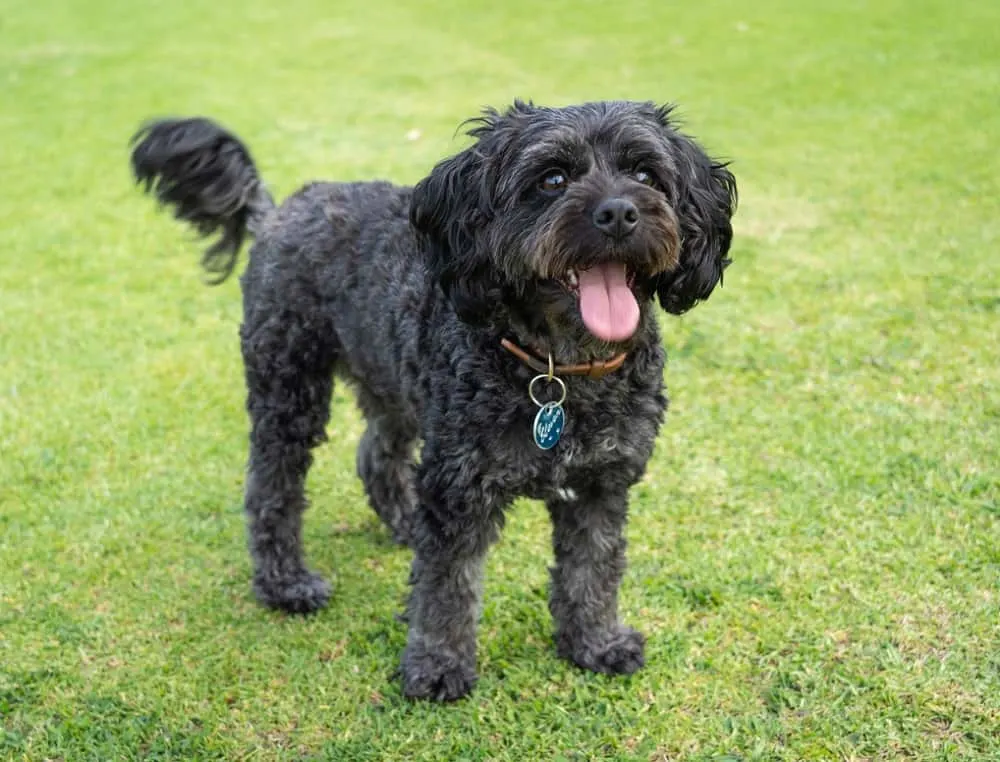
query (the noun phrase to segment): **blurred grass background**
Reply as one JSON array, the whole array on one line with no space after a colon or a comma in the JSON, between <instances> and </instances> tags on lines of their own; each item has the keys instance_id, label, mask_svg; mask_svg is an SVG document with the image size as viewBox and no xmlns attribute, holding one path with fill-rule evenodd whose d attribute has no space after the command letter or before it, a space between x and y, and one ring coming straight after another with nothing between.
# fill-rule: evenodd
<instances>
[{"instance_id":1,"label":"blurred grass background","mask_svg":"<svg viewBox=\"0 0 1000 762\"><path fill-rule=\"evenodd\" d=\"M469 2L167 2L0 1L0 759L623 760L1000 759L1000 287L996 259L1000 217L999 4L965 1L814 2ZM252 600L240 504L246 432L237 338L239 286L202 287L195 239L137 193L127 171L127 139L147 116L200 113L219 119L247 140L270 186L282 197L309 179L387 178L411 184L464 142L454 133L461 120L518 96L553 105L607 97L677 101L686 126L717 156L732 159L742 198L726 286L683 319L663 319L672 409L645 482L634 491L623 615L649 636L647 669L625 681L585 674L554 658L546 602L549 524L537 504L521 503L490 560L480 645L480 683L471 699L448 708L406 702L393 675L406 632L394 618L405 593L408 553L390 548L353 475L359 421L349 392L338 389L329 444L319 452L306 528L309 560L337 584L330 608L306 621L264 611Z\"/></svg>"}]
</instances>

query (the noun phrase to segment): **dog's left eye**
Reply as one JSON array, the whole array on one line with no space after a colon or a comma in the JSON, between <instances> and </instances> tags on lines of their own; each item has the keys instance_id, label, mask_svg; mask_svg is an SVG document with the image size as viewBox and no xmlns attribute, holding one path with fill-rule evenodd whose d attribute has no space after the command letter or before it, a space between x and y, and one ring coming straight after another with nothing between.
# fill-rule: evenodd
<instances>
[{"instance_id":1,"label":"dog's left eye","mask_svg":"<svg viewBox=\"0 0 1000 762\"><path fill-rule=\"evenodd\" d=\"M554 193L562 191L567 186L567 179L565 174L559 170L553 170L546 173L539 182L539 188L543 191L549 193Z\"/></svg>"},{"instance_id":2,"label":"dog's left eye","mask_svg":"<svg viewBox=\"0 0 1000 762\"><path fill-rule=\"evenodd\" d=\"M648 186L654 186L656 183L655 179L651 173L643 169L639 169L634 172L634 178L641 183Z\"/></svg>"}]
</instances>

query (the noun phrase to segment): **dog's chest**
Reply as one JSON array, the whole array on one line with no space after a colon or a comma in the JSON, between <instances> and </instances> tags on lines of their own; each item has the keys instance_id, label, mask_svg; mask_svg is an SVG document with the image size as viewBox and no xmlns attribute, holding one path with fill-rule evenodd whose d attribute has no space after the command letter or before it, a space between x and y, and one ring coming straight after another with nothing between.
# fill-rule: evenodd
<instances>
[{"instance_id":1,"label":"dog's chest","mask_svg":"<svg viewBox=\"0 0 1000 762\"><path fill-rule=\"evenodd\" d=\"M656 393L608 402L597 400L583 400L576 404L570 396L565 405L565 425L559 440L551 449L543 450L537 446L529 432L520 426L512 435L520 442L521 474L524 480L521 491L527 496L538 499L556 498L572 500L581 486L603 481L632 483L640 478L651 453L665 405L663 398Z\"/></svg>"}]
</instances>

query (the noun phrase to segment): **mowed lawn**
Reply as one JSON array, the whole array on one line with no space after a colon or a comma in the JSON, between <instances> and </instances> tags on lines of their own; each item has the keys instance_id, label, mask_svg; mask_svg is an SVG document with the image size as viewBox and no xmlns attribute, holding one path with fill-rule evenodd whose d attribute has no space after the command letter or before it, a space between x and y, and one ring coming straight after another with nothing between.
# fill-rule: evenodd
<instances>
[{"instance_id":1,"label":"mowed lawn","mask_svg":"<svg viewBox=\"0 0 1000 762\"><path fill-rule=\"evenodd\" d=\"M591 760L1000 760L1000 126L1000 3L965 1L776 2L410 1L146 3L0 0L0 759ZM688 130L732 164L742 193L731 266L722 289L684 318L663 318L672 408L645 480L633 490L622 617L648 634L647 668L627 680L586 674L555 658L547 609L548 520L540 504L519 502L490 561L480 637L480 682L471 698L448 707L408 702L393 674L406 637L397 615L405 595L409 553L393 547L364 501L353 463L361 423L348 390L337 389L328 445L318 452L306 528L308 559L337 586L329 608L307 620L265 611L251 597L241 502L247 426L237 339L240 305L237 281L206 288L198 268L199 242L134 189L127 167L127 138L150 115L205 113L245 137L271 187L282 197L309 179L382 177L412 184L441 157L463 147L460 120L516 97L557 105L604 97L678 102Z\"/></svg>"}]
</instances>

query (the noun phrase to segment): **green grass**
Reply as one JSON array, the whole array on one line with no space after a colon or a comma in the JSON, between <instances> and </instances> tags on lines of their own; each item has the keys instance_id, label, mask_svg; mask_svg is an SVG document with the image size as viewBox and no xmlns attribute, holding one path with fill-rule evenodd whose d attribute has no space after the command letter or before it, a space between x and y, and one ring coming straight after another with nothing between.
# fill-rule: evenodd
<instances>
[{"instance_id":1,"label":"green grass","mask_svg":"<svg viewBox=\"0 0 1000 762\"><path fill-rule=\"evenodd\" d=\"M625 760L1000 759L1000 210L999 3L961 1L619 3L515 0L458 5L440 0L153 3L0 1L0 759ZM634 490L622 615L649 635L648 668L628 680L587 675L554 658L545 598L549 552L544 509L521 502L490 559L480 644L480 683L471 699L449 707L406 702L393 675L406 632L394 618L406 591L407 553L390 547L364 500L352 466L360 424L348 391L338 390L329 444L318 455L306 532L310 561L337 584L331 607L312 619L287 618L261 609L251 598L240 501L246 429L237 341L239 285L201 286L195 239L139 195L128 176L126 140L150 115L207 112L245 136L272 187L283 195L313 178L418 180L438 158L461 147L454 128L485 104L503 105L517 95L554 105L609 96L678 101L688 128L715 153L733 159L742 199L726 287L683 319L663 319L672 408L645 481Z\"/></svg>"}]
</instances>

